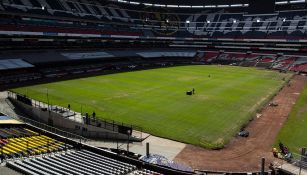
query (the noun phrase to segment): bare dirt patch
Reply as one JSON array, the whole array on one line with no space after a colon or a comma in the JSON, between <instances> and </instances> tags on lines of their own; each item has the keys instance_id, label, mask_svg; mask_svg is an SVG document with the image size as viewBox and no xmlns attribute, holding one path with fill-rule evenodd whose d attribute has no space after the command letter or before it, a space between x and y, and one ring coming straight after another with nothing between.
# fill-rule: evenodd
<instances>
[{"instance_id":1,"label":"bare dirt patch","mask_svg":"<svg viewBox=\"0 0 307 175\"><path fill-rule=\"evenodd\" d=\"M274 160L271 152L272 146L278 133L290 112L295 102L299 96L295 94L302 91L305 83L307 83L307 77L296 75L291 81L291 86L285 86L272 101L279 104L277 107L272 107L268 106L263 109L261 117L254 119L245 129L251 133L248 138L235 137L223 150L209 150L199 147L191 145L188 145L176 156L175 161L182 162L194 168L194 169L216 171L231 171L235 172L250 171L260 171L260 165L261 157L266 158L266 169L268 169L268 164Z\"/></svg>"},{"instance_id":2,"label":"bare dirt patch","mask_svg":"<svg viewBox=\"0 0 307 175\"><path fill-rule=\"evenodd\" d=\"M298 112L299 114L304 113L307 111L307 105L304 105Z\"/></svg>"}]
</instances>

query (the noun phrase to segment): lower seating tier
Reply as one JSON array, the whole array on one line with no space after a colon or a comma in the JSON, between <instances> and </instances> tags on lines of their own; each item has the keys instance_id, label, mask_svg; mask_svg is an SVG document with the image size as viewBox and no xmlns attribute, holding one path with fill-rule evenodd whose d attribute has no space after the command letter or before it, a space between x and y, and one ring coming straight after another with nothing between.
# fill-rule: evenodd
<instances>
[{"instance_id":1,"label":"lower seating tier","mask_svg":"<svg viewBox=\"0 0 307 175\"><path fill-rule=\"evenodd\" d=\"M6 138L8 137L2 138L0 140L0 156L1 158L10 157L8 158L14 157L18 157L34 155L43 154L58 151L63 151L61 150L72 148L72 146L51 138L44 135L40 135L37 133L31 130L27 129L23 129L21 130L29 134L19 135L18 136L20 137L12 137ZM17 134L20 128L11 128L9 129L2 129L0 130L7 134L5 135L9 135L13 136L13 135L17 136Z\"/></svg>"},{"instance_id":2,"label":"lower seating tier","mask_svg":"<svg viewBox=\"0 0 307 175\"><path fill-rule=\"evenodd\" d=\"M19 160L12 162L7 162L7 166L13 169L22 173L31 175L42 174L47 174L58 175L63 174L68 175L72 174L77 175L112 175L137 174L159 174L146 170L137 170L137 167L133 165L100 155L86 150L80 151L69 151L65 153L57 153L53 155L49 156L42 157L36 158L31 158L23 160ZM138 173L136 172L141 171Z\"/></svg>"}]
</instances>

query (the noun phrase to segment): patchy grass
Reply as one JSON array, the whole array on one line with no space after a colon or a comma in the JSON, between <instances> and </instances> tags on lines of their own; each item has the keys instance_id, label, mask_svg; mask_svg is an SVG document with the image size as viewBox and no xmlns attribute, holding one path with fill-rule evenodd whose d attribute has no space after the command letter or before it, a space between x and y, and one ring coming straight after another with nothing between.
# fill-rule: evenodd
<instances>
[{"instance_id":1,"label":"patchy grass","mask_svg":"<svg viewBox=\"0 0 307 175\"><path fill-rule=\"evenodd\" d=\"M223 147L240 129L244 125L253 117L256 111L262 108L263 104L279 90L285 82L283 78L289 79L291 75L268 70L261 70L254 68L249 68L225 66L185 66L147 70L106 75L59 82L14 89L13 91L27 95L35 99L46 102L46 93L48 88L50 103L65 106L71 103L72 110L81 111L81 103L83 112L93 113L94 110L99 117L104 118L139 126L145 131L154 135L192 144L214 149ZM192 96L188 96L184 93L193 88L195 88L196 94Z\"/></svg>"},{"instance_id":2,"label":"patchy grass","mask_svg":"<svg viewBox=\"0 0 307 175\"><path fill-rule=\"evenodd\" d=\"M275 142L274 146L278 146L279 140L289 148L291 152L294 152L300 154L300 149L303 147L307 147L307 136L306 138L307 132L307 85L305 85L304 88L303 92L301 93L299 98L293 108L290 114L288 119L281 130Z\"/></svg>"}]
</instances>

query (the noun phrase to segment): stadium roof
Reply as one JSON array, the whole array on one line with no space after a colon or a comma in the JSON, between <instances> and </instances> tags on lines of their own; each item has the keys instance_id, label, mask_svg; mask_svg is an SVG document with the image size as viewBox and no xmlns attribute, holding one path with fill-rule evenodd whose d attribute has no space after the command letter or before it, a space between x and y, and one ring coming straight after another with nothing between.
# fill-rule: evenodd
<instances>
[{"instance_id":1,"label":"stadium roof","mask_svg":"<svg viewBox=\"0 0 307 175\"><path fill-rule=\"evenodd\" d=\"M242 4L247 4L249 0L186 0L182 1L176 0L109 0L112 1L116 1L124 3L137 4L144 4L163 5L173 5L178 7L179 6L193 6L198 7L196 6L214 5L219 5Z\"/></svg>"},{"instance_id":2,"label":"stadium roof","mask_svg":"<svg viewBox=\"0 0 307 175\"><path fill-rule=\"evenodd\" d=\"M166 7L183 8L211 8L220 7L224 8L231 7L245 7L249 6L249 4L250 0L183 0L132 0L107 0L110 1L115 1L115 2L131 4L136 5L142 4L146 6ZM305 3L305 0L275 0L275 4L278 5L294 4L301 3Z\"/></svg>"},{"instance_id":3,"label":"stadium roof","mask_svg":"<svg viewBox=\"0 0 307 175\"><path fill-rule=\"evenodd\" d=\"M147 3L156 4L160 4L167 5L165 4L172 5L190 5L197 6L206 5L229 4L243 4L248 3L249 0L183 0L185 1L181 0L134 0L136 2Z\"/></svg>"}]
</instances>

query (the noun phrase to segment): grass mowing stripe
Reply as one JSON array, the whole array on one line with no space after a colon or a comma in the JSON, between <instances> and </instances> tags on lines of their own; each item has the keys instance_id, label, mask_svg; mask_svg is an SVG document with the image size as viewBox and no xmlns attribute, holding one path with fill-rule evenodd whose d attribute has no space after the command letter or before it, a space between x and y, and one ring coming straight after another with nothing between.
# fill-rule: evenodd
<instances>
[{"instance_id":1,"label":"grass mowing stripe","mask_svg":"<svg viewBox=\"0 0 307 175\"><path fill-rule=\"evenodd\" d=\"M261 70L254 68L248 68L214 65L216 66L183 66L130 72L71 80L14 89L15 92L26 94L35 99L46 102L46 92L48 88L50 103L65 106L70 103L73 110L80 111L82 106L83 112L90 112L95 111L97 115L101 117L139 126L145 131L155 135L193 144L211 148L217 147L214 143L227 143L235 134L251 117L261 105L260 101L264 101L268 96L272 96L285 82L283 78L289 79L292 74L284 74L268 70ZM192 96L185 95L185 92L193 88L195 88L196 94ZM200 143L204 141L209 144L204 146Z\"/></svg>"}]
</instances>

